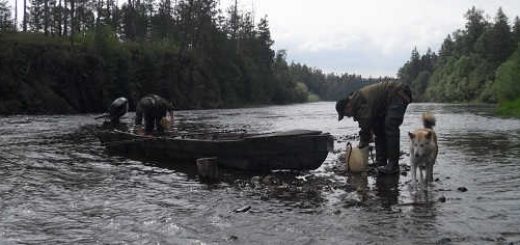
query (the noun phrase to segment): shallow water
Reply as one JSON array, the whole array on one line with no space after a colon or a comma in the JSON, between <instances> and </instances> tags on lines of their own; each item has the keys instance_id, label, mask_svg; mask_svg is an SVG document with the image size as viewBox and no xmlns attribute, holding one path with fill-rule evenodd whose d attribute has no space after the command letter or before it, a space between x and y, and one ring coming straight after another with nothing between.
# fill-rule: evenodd
<instances>
[{"instance_id":1,"label":"shallow water","mask_svg":"<svg viewBox=\"0 0 520 245\"><path fill-rule=\"evenodd\" d=\"M409 106L401 131L401 151L408 152L407 132L421 125L420 113L431 110L436 116L440 150L434 173L435 183L424 191L410 188L410 175L384 178L347 176L339 160L347 140L352 138L358 130L352 119L337 122L333 102L225 110L178 111L176 115L179 130L191 131L195 130L267 132L299 128L329 131L335 138L335 150L318 170L303 173L279 172L258 175L224 170L220 182L209 184L198 180L195 167L183 165L166 168L164 163L149 162L108 155L92 133L98 123L91 115L55 116L12 116L0 118L0 244L78 244L82 243L119 244L217 244L226 243L249 244L325 244L380 243L410 244L415 243L520 244L520 120L493 117L493 107L486 105L413 104ZM406 164L409 157L404 153L401 163ZM467 192L458 191L459 186L467 188ZM365 184L366 189L355 191ZM133 115L129 115L125 120L130 121Z\"/></svg>"}]
</instances>

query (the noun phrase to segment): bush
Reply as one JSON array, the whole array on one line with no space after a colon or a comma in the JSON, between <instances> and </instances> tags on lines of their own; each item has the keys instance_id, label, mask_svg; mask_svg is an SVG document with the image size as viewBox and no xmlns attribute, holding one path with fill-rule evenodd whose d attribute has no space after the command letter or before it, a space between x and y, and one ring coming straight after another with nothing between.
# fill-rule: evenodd
<instances>
[{"instance_id":1,"label":"bush","mask_svg":"<svg viewBox=\"0 0 520 245\"><path fill-rule=\"evenodd\" d=\"M515 100L520 97L520 48L518 48L510 58L498 68L496 74L495 89L497 97L499 103Z\"/></svg>"},{"instance_id":2,"label":"bush","mask_svg":"<svg viewBox=\"0 0 520 245\"><path fill-rule=\"evenodd\" d=\"M515 117L520 118L520 98L517 99L512 101L508 101L500 103L497 109L497 113L498 115Z\"/></svg>"}]
</instances>

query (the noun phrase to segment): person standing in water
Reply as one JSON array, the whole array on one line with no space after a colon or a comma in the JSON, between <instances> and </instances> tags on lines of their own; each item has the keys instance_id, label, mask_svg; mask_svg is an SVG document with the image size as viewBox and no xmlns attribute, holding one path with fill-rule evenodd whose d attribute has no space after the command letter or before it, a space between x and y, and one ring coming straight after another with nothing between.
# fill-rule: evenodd
<instances>
[{"instance_id":1,"label":"person standing in water","mask_svg":"<svg viewBox=\"0 0 520 245\"><path fill-rule=\"evenodd\" d=\"M406 85L396 82L382 82L366 86L352 93L345 98L336 102L336 110L338 114L338 120L342 120L345 116L352 117L354 121L357 121L360 129L359 133L360 139L358 148L368 147L373 132L375 139L376 161L378 173L383 174L395 174L399 172L399 167L398 163L400 151L400 130L399 128L403 121L408 104L412 102L412 94L410 88Z\"/></svg>"}]
</instances>

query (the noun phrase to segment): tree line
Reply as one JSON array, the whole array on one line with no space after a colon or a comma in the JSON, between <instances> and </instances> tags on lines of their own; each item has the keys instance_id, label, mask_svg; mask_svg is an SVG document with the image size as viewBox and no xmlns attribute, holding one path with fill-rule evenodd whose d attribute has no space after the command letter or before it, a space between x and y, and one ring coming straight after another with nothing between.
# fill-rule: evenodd
<instances>
[{"instance_id":1,"label":"tree line","mask_svg":"<svg viewBox=\"0 0 520 245\"><path fill-rule=\"evenodd\" d=\"M333 100L344 96L348 91L376 80L364 79L354 74L325 74L321 71L300 64L288 63L285 50L274 51L268 21L265 17L256 22L252 13L238 9L237 2L225 11L218 9L218 0L129 0L121 5L111 0L24 0L22 23L17 23L11 15L5 0L0 1L0 113L49 113L102 112L115 97L122 96L129 98L132 106L142 96L148 93L156 93L172 101L178 109L232 107L263 104L282 104L321 100Z\"/></svg>"},{"instance_id":2,"label":"tree line","mask_svg":"<svg viewBox=\"0 0 520 245\"><path fill-rule=\"evenodd\" d=\"M520 113L520 20L517 15L510 26L509 19L500 7L492 20L486 18L483 11L473 7L464 14L466 21L464 28L456 30L445 38L440 49L437 54L429 50L422 56L414 47L409 60L398 70L398 79L403 82L409 84L413 90L414 98L424 101L447 102L474 102L497 103L501 106L507 106L515 110L511 103L516 104L516 113Z\"/></svg>"}]
</instances>

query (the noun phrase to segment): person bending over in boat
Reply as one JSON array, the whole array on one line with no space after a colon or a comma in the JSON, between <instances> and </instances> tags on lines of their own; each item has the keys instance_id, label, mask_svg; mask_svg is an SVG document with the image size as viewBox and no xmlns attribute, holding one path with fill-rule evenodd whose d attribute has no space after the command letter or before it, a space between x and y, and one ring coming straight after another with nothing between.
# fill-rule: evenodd
<instances>
[{"instance_id":1,"label":"person bending over in boat","mask_svg":"<svg viewBox=\"0 0 520 245\"><path fill-rule=\"evenodd\" d=\"M109 118L110 118L110 122L112 125L116 125L120 123L120 118L128 112L128 100L124 97L120 97L113 101L113 103L109 106L108 110Z\"/></svg>"},{"instance_id":2,"label":"person bending over in boat","mask_svg":"<svg viewBox=\"0 0 520 245\"><path fill-rule=\"evenodd\" d=\"M98 119L103 118L106 120L103 123L102 127L107 128L113 128L122 129L122 130L126 129L126 124L120 122L120 118L125 115L128 111L128 100L124 97L120 97L116 99L115 99L108 108L108 111L99 116L94 119Z\"/></svg>"},{"instance_id":3,"label":"person bending over in boat","mask_svg":"<svg viewBox=\"0 0 520 245\"><path fill-rule=\"evenodd\" d=\"M375 136L376 162L378 166L378 173L383 174L395 174L399 172L399 167L398 163L400 151L400 132L399 128L403 121L404 115L408 105L412 99L411 89L406 85L395 82L382 82L363 87L359 90L352 93L344 99L337 101L336 106L336 110L338 114L338 120L342 120L344 116L353 117L354 121L357 121L360 129L359 133L360 139L359 148L367 147L372 136L372 131Z\"/></svg>"},{"instance_id":4,"label":"person bending over in boat","mask_svg":"<svg viewBox=\"0 0 520 245\"><path fill-rule=\"evenodd\" d=\"M144 130L145 134L151 134L155 130L160 133L162 133L173 125L174 117L173 111L174 109L173 105L165 99L159 96L154 94L150 94L140 99L136 107L135 125L138 133L142 128L143 117L144 119ZM167 113L169 115L167 118Z\"/></svg>"}]
</instances>

